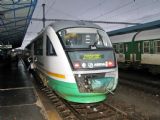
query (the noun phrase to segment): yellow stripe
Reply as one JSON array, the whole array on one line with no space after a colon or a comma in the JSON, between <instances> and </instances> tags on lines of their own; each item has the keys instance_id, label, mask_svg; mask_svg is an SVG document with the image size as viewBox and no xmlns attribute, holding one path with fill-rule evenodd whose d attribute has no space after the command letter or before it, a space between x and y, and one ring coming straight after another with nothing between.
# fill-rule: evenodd
<instances>
[{"instance_id":1,"label":"yellow stripe","mask_svg":"<svg viewBox=\"0 0 160 120\"><path fill-rule=\"evenodd\" d=\"M39 68L46 72L46 74L51 76L63 79L67 78L65 76L65 75L60 74L56 73L54 73L50 72L39 66L38 65Z\"/></svg>"},{"instance_id":2,"label":"yellow stripe","mask_svg":"<svg viewBox=\"0 0 160 120\"><path fill-rule=\"evenodd\" d=\"M49 72L47 72L48 75L59 78L65 79L65 75L55 73Z\"/></svg>"},{"instance_id":3,"label":"yellow stripe","mask_svg":"<svg viewBox=\"0 0 160 120\"><path fill-rule=\"evenodd\" d=\"M37 66L48 74L48 75L59 78L64 79L66 78L65 75L60 74L56 73L53 73L46 70L40 66L39 65Z\"/></svg>"}]
</instances>

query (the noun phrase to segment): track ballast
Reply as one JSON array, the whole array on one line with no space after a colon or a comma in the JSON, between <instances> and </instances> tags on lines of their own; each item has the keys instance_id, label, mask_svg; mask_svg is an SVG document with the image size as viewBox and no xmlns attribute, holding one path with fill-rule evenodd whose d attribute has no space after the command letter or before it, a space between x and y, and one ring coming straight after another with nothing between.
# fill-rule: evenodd
<instances>
[{"instance_id":1,"label":"track ballast","mask_svg":"<svg viewBox=\"0 0 160 120\"><path fill-rule=\"evenodd\" d=\"M63 120L145 120L145 118L140 114L136 112L135 111L131 106L120 106L116 107L104 101L105 102L96 103L84 104L69 102L61 98L53 91L47 87L41 86L41 90L47 95L52 102L61 116Z\"/></svg>"}]
</instances>

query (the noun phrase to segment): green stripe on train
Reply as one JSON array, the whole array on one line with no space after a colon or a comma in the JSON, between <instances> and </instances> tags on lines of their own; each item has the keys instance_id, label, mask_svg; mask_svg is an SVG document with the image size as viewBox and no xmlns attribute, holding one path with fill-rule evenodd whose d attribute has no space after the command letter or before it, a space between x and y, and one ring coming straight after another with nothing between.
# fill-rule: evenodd
<instances>
[{"instance_id":1,"label":"green stripe on train","mask_svg":"<svg viewBox=\"0 0 160 120\"><path fill-rule=\"evenodd\" d=\"M56 91L57 94L63 98L69 101L81 103L88 103L99 102L105 100L107 96L106 95L105 93L80 93L76 84L74 83L69 83L57 80L54 79L48 76L47 80L48 79L49 80L48 83L49 86Z\"/></svg>"}]
</instances>

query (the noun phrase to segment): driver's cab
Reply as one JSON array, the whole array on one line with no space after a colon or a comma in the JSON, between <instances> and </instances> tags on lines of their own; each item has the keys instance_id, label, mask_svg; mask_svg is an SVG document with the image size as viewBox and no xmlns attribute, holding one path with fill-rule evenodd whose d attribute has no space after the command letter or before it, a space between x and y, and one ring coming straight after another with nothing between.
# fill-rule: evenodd
<instances>
[{"instance_id":1,"label":"driver's cab","mask_svg":"<svg viewBox=\"0 0 160 120\"><path fill-rule=\"evenodd\" d=\"M65 43L66 45L71 46L78 44L79 39L80 41L78 34L74 33L67 33L64 37Z\"/></svg>"},{"instance_id":2,"label":"driver's cab","mask_svg":"<svg viewBox=\"0 0 160 120\"><path fill-rule=\"evenodd\" d=\"M93 46L97 48L101 48L112 47L112 46L108 37L105 32L99 29L91 28L67 28L69 29L62 30L58 32L60 37L61 37L64 44L65 48L90 48L90 46Z\"/></svg>"}]
</instances>

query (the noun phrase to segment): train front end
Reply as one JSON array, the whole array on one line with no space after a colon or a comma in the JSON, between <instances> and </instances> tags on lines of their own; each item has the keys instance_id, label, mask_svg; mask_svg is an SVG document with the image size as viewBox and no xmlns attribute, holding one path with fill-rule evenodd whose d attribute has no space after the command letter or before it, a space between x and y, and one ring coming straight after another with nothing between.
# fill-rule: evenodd
<instances>
[{"instance_id":1,"label":"train front end","mask_svg":"<svg viewBox=\"0 0 160 120\"><path fill-rule=\"evenodd\" d=\"M69 28L61 30L58 33L59 38L60 38L66 54L69 63L72 70L72 74L74 77L75 84L77 88L70 92L66 98L68 100L73 102L86 103L100 102L106 99L108 93L113 93L117 85L118 81L118 69L114 51L112 45L108 36L104 30L96 28L86 28L80 27L78 28Z\"/></svg>"}]
</instances>

